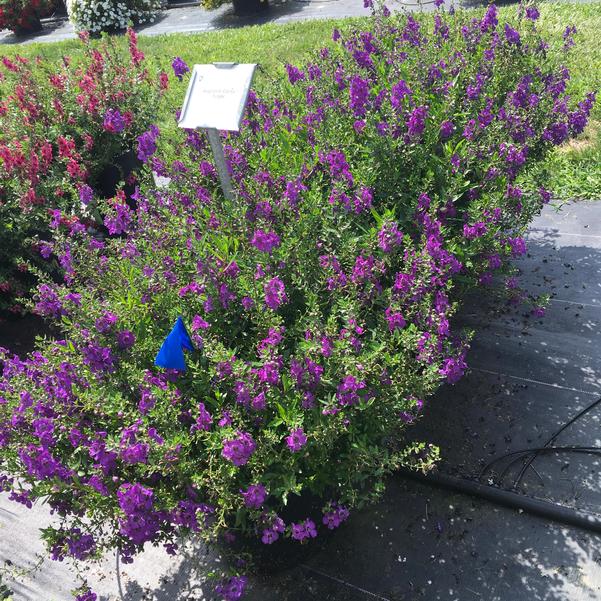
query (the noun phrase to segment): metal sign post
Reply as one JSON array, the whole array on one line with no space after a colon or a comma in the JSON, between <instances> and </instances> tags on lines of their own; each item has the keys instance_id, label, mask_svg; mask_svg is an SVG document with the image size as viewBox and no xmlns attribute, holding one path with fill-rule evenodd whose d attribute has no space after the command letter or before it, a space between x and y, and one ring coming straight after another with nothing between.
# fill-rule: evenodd
<instances>
[{"instance_id":1,"label":"metal sign post","mask_svg":"<svg viewBox=\"0 0 601 601\"><path fill-rule=\"evenodd\" d=\"M219 131L238 131L257 64L213 63L214 64L194 65L178 123L179 127L189 129L202 129L206 130L224 194L227 199L233 199L233 188L220 136Z\"/></svg>"},{"instance_id":2,"label":"metal sign post","mask_svg":"<svg viewBox=\"0 0 601 601\"><path fill-rule=\"evenodd\" d=\"M231 178L227 166L224 150L218 130L214 128L206 128L207 135L210 143L211 148L216 165L224 195L228 200L232 200L233 196Z\"/></svg>"}]
</instances>

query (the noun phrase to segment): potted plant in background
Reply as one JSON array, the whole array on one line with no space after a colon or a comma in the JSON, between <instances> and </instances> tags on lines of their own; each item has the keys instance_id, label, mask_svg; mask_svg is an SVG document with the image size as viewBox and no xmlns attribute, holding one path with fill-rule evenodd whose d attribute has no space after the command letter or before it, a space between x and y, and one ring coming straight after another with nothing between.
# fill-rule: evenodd
<instances>
[{"instance_id":1,"label":"potted plant in background","mask_svg":"<svg viewBox=\"0 0 601 601\"><path fill-rule=\"evenodd\" d=\"M126 38L107 38L99 44L91 44L89 34L79 34L83 44L77 64L66 57L59 63L46 59L30 60L19 55L1 58L0 65L0 312L21 313L22 306L14 299L25 296L37 277L29 266L51 275L57 273L58 263L49 259L47 242L50 237L50 223L54 215L63 215L65 219L89 217L96 198L109 198L115 195L123 180L126 195L133 192L137 137L149 128L168 83L167 74L150 73L147 61L138 47L136 33L130 29Z\"/></svg>"},{"instance_id":2,"label":"potted plant in background","mask_svg":"<svg viewBox=\"0 0 601 601\"><path fill-rule=\"evenodd\" d=\"M54 0L0 0L0 29L8 29L17 35L25 35L39 31L42 29L41 17L47 14L54 4Z\"/></svg>"},{"instance_id":3,"label":"potted plant in background","mask_svg":"<svg viewBox=\"0 0 601 601\"><path fill-rule=\"evenodd\" d=\"M66 6L69 19L76 30L81 32L86 31L95 35L105 32L113 33L125 30L130 22L136 25L145 23L154 22L161 10L162 0L66 0Z\"/></svg>"},{"instance_id":4,"label":"potted plant in background","mask_svg":"<svg viewBox=\"0 0 601 601\"><path fill-rule=\"evenodd\" d=\"M235 15L240 16L247 16L259 13L268 9L269 5L268 0L232 0ZM201 0L201 5L207 9L214 9L230 0Z\"/></svg>"}]
</instances>

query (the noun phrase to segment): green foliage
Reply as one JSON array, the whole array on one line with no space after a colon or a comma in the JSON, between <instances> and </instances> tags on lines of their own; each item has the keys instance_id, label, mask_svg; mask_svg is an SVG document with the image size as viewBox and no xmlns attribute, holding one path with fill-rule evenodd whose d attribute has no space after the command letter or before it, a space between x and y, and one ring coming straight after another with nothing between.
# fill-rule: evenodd
<instances>
[{"instance_id":1,"label":"green foliage","mask_svg":"<svg viewBox=\"0 0 601 601\"><path fill-rule=\"evenodd\" d=\"M12 597L12 592L7 585L3 582L2 576L0 573L0 601L11 601Z\"/></svg>"}]
</instances>

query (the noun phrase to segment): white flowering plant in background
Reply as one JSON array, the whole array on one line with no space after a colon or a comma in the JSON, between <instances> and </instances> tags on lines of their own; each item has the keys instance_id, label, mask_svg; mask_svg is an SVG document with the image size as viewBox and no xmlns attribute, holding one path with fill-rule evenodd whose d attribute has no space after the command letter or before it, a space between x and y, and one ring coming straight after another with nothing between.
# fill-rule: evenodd
<instances>
[{"instance_id":1,"label":"white flowering plant in background","mask_svg":"<svg viewBox=\"0 0 601 601\"><path fill-rule=\"evenodd\" d=\"M137 23L153 22L161 8L162 4L161 0L66 0L67 8L70 20L78 31L87 31L94 33L118 29L125 29L130 22Z\"/></svg>"}]
</instances>

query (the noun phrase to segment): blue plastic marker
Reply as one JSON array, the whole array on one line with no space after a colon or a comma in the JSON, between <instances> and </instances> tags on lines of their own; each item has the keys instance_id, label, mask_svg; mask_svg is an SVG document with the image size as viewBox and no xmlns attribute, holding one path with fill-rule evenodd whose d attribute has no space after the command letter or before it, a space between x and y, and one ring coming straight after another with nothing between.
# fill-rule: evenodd
<instances>
[{"instance_id":1,"label":"blue plastic marker","mask_svg":"<svg viewBox=\"0 0 601 601\"><path fill-rule=\"evenodd\" d=\"M177 318L173 328L164 341L155 359L155 365L159 367L174 369L181 371L186 371L187 367L183 350L194 350L192 342L185 325L181 316Z\"/></svg>"}]
</instances>

